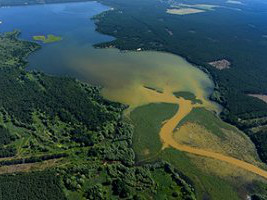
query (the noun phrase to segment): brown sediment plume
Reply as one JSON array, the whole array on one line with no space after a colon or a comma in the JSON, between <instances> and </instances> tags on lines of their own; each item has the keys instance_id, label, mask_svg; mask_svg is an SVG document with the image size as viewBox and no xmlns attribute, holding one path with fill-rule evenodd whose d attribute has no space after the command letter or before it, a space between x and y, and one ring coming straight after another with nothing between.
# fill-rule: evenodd
<instances>
[{"instance_id":1,"label":"brown sediment plume","mask_svg":"<svg viewBox=\"0 0 267 200\"><path fill-rule=\"evenodd\" d=\"M267 171L264 170L254 165L244 161L228 156L223 155L219 153L212 152L201 149L195 148L185 145L180 144L174 139L173 134L176 127L185 116L187 116L196 105L193 105L190 100L186 100L182 98L178 98L176 102L179 104L179 108L176 114L170 119L166 121L165 122L162 127L160 132L160 136L163 143L163 149L168 148L166 147L171 147L178 150L193 154L200 156L211 158L231 164L240 168L256 174L267 179Z\"/></svg>"}]
</instances>

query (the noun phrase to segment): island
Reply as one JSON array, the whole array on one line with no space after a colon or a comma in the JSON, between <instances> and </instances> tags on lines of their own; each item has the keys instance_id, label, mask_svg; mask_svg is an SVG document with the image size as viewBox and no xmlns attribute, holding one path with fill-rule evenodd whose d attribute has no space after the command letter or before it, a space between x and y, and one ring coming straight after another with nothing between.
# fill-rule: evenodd
<instances>
[{"instance_id":1,"label":"island","mask_svg":"<svg viewBox=\"0 0 267 200\"><path fill-rule=\"evenodd\" d=\"M47 36L43 35L33 36L33 39L36 41L40 41L44 43L52 43L57 42L62 40L62 37L53 35L54 34L48 34Z\"/></svg>"}]
</instances>

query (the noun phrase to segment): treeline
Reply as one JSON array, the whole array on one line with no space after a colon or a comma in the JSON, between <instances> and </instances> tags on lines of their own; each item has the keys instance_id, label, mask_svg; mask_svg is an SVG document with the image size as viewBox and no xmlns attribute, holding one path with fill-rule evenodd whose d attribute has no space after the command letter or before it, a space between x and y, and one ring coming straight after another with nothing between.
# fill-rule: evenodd
<instances>
[{"instance_id":1,"label":"treeline","mask_svg":"<svg viewBox=\"0 0 267 200\"><path fill-rule=\"evenodd\" d=\"M0 175L0 199L5 200L20 200L24 199L31 200L67 200L63 192L59 177L52 171L44 171L42 172L35 172L19 174L5 175Z\"/></svg>"},{"instance_id":2,"label":"treeline","mask_svg":"<svg viewBox=\"0 0 267 200\"><path fill-rule=\"evenodd\" d=\"M84 165L78 165L63 169L58 168L57 172L62 175L65 187L70 191L80 191L86 199L92 200L97 199L146 199L150 198L155 199L159 198L163 196L169 199L182 199L195 200L194 189L186 182L180 176L168 163L160 162L139 166L126 166L118 162L111 162L104 165L92 164Z\"/></svg>"},{"instance_id":3,"label":"treeline","mask_svg":"<svg viewBox=\"0 0 267 200\"><path fill-rule=\"evenodd\" d=\"M7 160L0 161L0 166L7 166L11 165L22 164L33 163L40 162L53 159L57 159L61 158L66 157L69 155L65 153L58 153L60 154L45 155L41 156L37 156L26 158L17 159Z\"/></svg>"},{"instance_id":4,"label":"treeline","mask_svg":"<svg viewBox=\"0 0 267 200\"><path fill-rule=\"evenodd\" d=\"M11 157L15 155L16 153L16 149L14 147L10 146L5 146L16 140L16 136L11 134L8 129L4 128L1 124L0 126L0 158L7 157Z\"/></svg>"},{"instance_id":5,"label":"treeline","mask_svg":"<svg viewBox=\"0 0 267 200\"><path fill-rule=\"evenodd\" d=\"M0 52L0 58L4 58L0 60L0 88L2 92L0 99L0 107L3 107L8 114L17 125L21 124L22 127L26 127L32 123L32 113L37 110L49 116L53 120L57 115L63 122L70 123L83 123L88 129L93 130L100 129L106 123L110 121L116 121L121 116L118 113L125 109L125 106L105 100L100 94L99 88L80 83L73 78L63 77L55 77L36 72L28 73L23 69L25 65L24 60L26 56L40 46L34 44L36 43L24 41L23 42L17 39L18 32L15 32L1 35ZM20 69L12 60L18 60ZM10 63L9 67L6 67L6 63Z\"/></svg>"},{"instance_id":6,"label":"treeline","mask_svg":"<svg viewBox=\"0 0 267 200\"><path fill-rule=\"evenodd\" d=\"M2 92L0 99L0 104L11 117L21 123L30 125L32 122L32 115L33 111L38 110L41 112L46 113L49 117L53 119L57 116L64 122L71 123L81 122L92 130L102 126L104 122L115 120L117 120L119 116L115 112L124 109L124 107L107 101L100 97L99 90L94 87L88 88L87 91L74 79L70 78L66 78L52 77L41 74L37 74L33 75L36 80L31 80L26 72L12 68L0 68L0 88ZM94 96L99 96L98 99ZM89 88L91 90L89 94Z\"/></svg>"},{"instance_id":7,"label":"treeline","mask_svg":"<svg viewBox=\"0 0 267 200\"><path fill-rule=\"evenodd\" d=\"M9 131L9 130L5 128L1 125L0 126L0 147L4 145L10 144L10 143L16 139L16 136L12 135Z\"/></svg>"},{"instance_id":8,"label":"treeline","mask_svg":"<svg viewBox=\"0 0 267 200\"><path fill-rule=\"evenodd\" d=\"M267 137L266 130L264 131L260 131L256 133L251 135L251 138L255 145L259 153L260 158L266 163L267 161Z\"/></svg>"},{"instance_id":9,"label":"treeline","mask_svg":"<svg viewBox=\"0 0 267 200\"><path fill-rule=\"evenodd\" d=\"M15 148L16 147L0 147L0 158L11 157L16 155L17 151Z\"/></svg>"},{"instance_id":10,"label":"treeline","mask_svg":"<svg viewBox=\"0 0 267 200\"><path fill-rule=\"evenodd\" d=\"M25 65L26 64L25 57L31 52L41 47L38 44L20 40L17 40L18 35L20 34L17 30L13 32L2 34L0 34L0 64L1 68L6 67L20 67Z\"/></svg>"}]
</instances>

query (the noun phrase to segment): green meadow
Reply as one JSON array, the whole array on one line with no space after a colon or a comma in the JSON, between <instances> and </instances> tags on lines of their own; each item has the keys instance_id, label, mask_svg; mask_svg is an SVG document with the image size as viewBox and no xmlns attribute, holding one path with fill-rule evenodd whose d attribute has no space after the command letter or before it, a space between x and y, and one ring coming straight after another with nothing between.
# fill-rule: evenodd
<instances>
[{"instance_id":1,"label":"green meadow","mask_svg":"<svg viewBox=\"0 0 267 200\"><path fill-rule=\"evenodd\" d=\"M161 150L162 146L160 139L159 133L162 123L166 120L172 117L178 109L178 105L163 103L157 104L150 104L142 106L137 108L131 112L130 117L135 127L134 135L133 140L133 148L136 154L137 162L142 160L156 155Z\"/></svg>"}]
</instances>

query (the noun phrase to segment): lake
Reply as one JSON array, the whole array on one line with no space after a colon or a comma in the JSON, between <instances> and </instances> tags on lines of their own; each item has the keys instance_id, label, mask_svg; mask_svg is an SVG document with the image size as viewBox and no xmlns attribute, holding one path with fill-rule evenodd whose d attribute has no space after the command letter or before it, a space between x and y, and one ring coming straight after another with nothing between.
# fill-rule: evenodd
<instances>
[{"instance_id":1,"label":"lake","mask_svg":"<svg viewBox=\"0 0 267 200\"><path fill-rule=\"evenodd\" d=\"M112 48L108 49L96 49L91 45L115 39L95 32L95 26L92 17L102 12L111 9L96 2L84 2L82 3L70 3L26 6L0 8L0 31L3 32L19 29L22 33L20 37L23 39L32 40L32 36L53 34L63 38L61 41L49 44L42 44L42 49L32 54L29 58L28 70L36 69L54 75L63 75L72 76L92 84L97 84L103 86L103 95L108 99L130 105L133 108L144 104L156 102L166 102L175 103L172 93L178 91L188 91L195 94L198 99L202 100L204 106L214 109L218 107L207 99L213 89L213 83L206 74L182 58L178 56L166 53L148 51L124 52Z\"/></svg>"}]
</instances>

